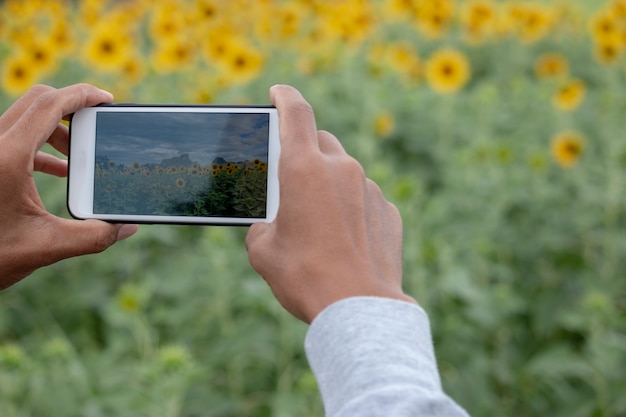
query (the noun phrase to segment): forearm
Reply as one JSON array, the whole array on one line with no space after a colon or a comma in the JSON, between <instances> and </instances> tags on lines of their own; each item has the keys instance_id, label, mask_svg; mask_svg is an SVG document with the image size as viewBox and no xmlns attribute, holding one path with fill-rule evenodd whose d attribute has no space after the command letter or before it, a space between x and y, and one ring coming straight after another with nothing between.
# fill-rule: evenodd
<instances>
[{"instance_id":1,"label":"forearm","mask_svg":"<svg viewBox=\"0 0 626 417\"><path fill-rule=\"evenodd\" d=\"M433 349L428 319L424 311L414 304L389 299L370 297L355 297L335 303L322 312L312 324L308 332L305 345L309 361L318 381L327 416L465 416L468 415L442 391Z\"/></svg>"}]
</instances>

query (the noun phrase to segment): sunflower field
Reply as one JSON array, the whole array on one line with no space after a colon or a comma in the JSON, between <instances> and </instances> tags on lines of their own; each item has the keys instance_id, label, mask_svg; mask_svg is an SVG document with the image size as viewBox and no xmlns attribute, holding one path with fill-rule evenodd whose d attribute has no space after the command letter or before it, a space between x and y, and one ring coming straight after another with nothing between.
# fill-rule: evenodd
<instances>
[{"instance_id":1,"label":"sunflower field","mask_svg":"<svg viewBox=\"0 0 626 417\"><path fill-rule=\"evenodd\" d=\"M474 416L626 417L626 87L626 0L157 0L0 0L0 107L3 111L35 82L57 87L86 81L113 92L117 102L168 103L268 104L268 88L275 83L294 84L314 106L319 128L333 132L403 214L405 288L430 314L443 387ZM142 226L138 234L101 254L67 260L36 272L24 281L0 293L0 415L4 417L49 416L322 416L323 408L302 348L306 327L281 309L262 279L248 266L243 227ZM47 209L65 217L65 179L36 176ZM186 176L176 186L192 186Z\"/></svg>"}]
</instances>

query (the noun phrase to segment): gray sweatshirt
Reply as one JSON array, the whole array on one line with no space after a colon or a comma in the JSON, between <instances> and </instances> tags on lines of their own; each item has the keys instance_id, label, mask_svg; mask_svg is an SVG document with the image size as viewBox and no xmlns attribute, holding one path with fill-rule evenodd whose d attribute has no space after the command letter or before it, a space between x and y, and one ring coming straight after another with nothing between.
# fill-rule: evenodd
<instances>
[{"instance_id":1,"label":"gray sweatshirt","mask_svg":"<svg viewBox=\"0 0 626 417\"><path fill-rule=\"evenodd\" d=\"M412 303L376 297L354 297L337 302L328 307L317 316L309 328L305 342L305 348L310 365L317 379L327 417L352 416L366 417L381 416L387 417L406 416L468 416L468 414L443 392L435 359L428 318L423 309Z\"/></svg>"}]
</instances>

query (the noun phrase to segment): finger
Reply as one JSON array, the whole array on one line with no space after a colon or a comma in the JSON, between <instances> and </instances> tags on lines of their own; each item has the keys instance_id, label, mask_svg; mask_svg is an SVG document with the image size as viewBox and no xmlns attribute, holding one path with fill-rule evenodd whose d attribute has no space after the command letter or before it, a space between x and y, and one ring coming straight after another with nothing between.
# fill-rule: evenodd
<instances>
[{"instance_id":1,"label":"finger","mask_svg":"<svg viewBox=\"0 0 626 417\"><path fill-rule=\"evenodd\" d=\"M270 90L270 98L277 109L279 114L281 149L281 153L290 155L297 154L304 152L311 152L317 150L317 131L314 113L311 107L298 90L292 87L283 85L275 85Z\"/></svg>"},{"instance_id":2,"label":"finger","mask_svg":"<svg viewBox=\"0 0 626 417\"><path fill-rule=\"evenodd\" d=\"M137 231L137 225L112 224L97 220L76 220L64 219L52 216L54 220L51 225L50 229L53 233L48 237L51 239L48 245L48 253L51 263L64 259L76 256L102 252L118 241L127 238Z\"/></svg>"},{"instance_id":3,"label":"finger","mask_svg":"<svg viewBox=\"0 0 626 417\"><path fill-rule=\"evenodd\" d=\"M34 170L59 177L67 177L68 168L67 161L58 158L54 156L44 152L38 151L35 157L34 162Z\"/></svg>"},{"instance_id":4,"label":"finger","mask_svg":"<svg viewBox=\"0 0 626 417\"><path fill-rule=\"evenodd\" d=\"M36 98L45 93L56 90L54 88L44 85L36 85L31 88L10 107L4 113L0 118L0 134L9 129L19 118L32 103Z\"/></svg>"},{"instance_id":5,"label":"finger","mask_svg":"<svg viewBox=\"0 0 626 417\"><path fill-rule=\"evenodd\" d=\"M318 137L319 147L322 153L327 154L346 154L345 150L339 141L334 135L329 132L325 131L318 131Z\"/></svg>"},{"instance_id":6,"label":"finger","mask_svg":"<svg viewBox=\"0 0 626 417\"><path fill-rule=\"evenodd\" d=\"M69 144L68 140L69 136L69 131L68 127L60 123L59 123L49 138L47 142L55 149L67 156L69 151Z\"/></svg>"},{"instance_id":7,"label":"finger","mask_svg":"<svg viewBox=\"0 0 626 417\"><path fill-rule=\"evenodd\" d=\"M82 108L106 102L111 102L113 98L111 94L94 86L87 84L76 84L71 86L52 91L45 92L37 97L25 111L19 119L10 129L8 133L9 137L15 137L20 138L34 149L38 149L48 140L55 130L63 116L74 112Z\"/></svg>"}]
</instances>

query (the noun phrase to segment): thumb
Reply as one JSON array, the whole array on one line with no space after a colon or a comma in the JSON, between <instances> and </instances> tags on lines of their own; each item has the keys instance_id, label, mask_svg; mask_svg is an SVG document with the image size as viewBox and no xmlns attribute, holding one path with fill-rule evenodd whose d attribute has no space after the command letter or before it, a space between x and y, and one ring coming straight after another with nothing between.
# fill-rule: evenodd
<instances>
[{"instance_id":1,"label":"thumb","mask_svg":"<svg viewBox=\"0 0 626 417\"><path fill-rule=\"evenodd\" d=\"M129 237L135 233L138 229L136 225L122 224L111 224L103 221L95 220L71 220L58 218L59 222L55 228L55 240L54 244L50 245L50 253L53 262L63 259L82 255L102 252L118 241Z\"/></svg>"},{"instance_id":2,"label":"thumb","mask_svg":"<svg viewBox=\"0 0 626 417\"><path fill-rule=\"evenodd\" d=\"M269 243L268 240L271 232L270 231L273 226L273 223L255 223L250 227L246 236L245 243L248 254L250 264L260 275L263 267L264 254Z\"/></svg>"},{"instance_id":3,"label":"thumb","mask_svg":"<svg viewBox=\"0 0 626 417\"><path fill-rule=\"evenodd\" d=\"M267 233L270 226L270 223L265 223L259 222L254 224L250 226L246 236L245 242L246 248L248 252L254 251L258 241Z\"/></svg>"}]
</instances>

